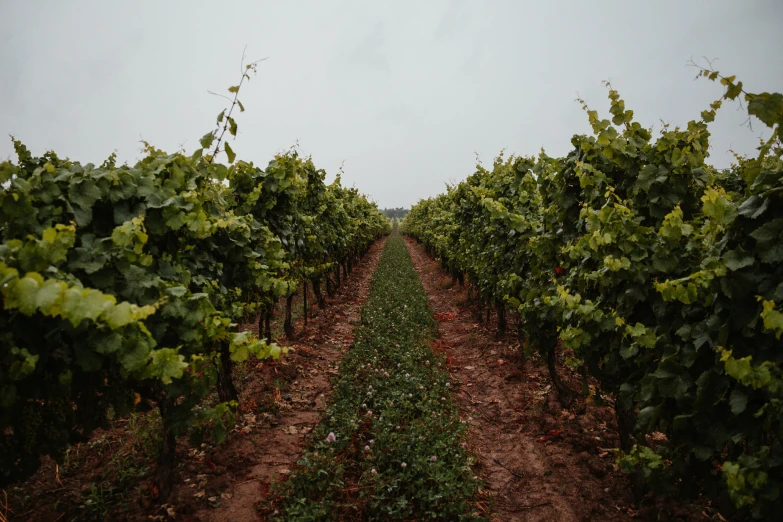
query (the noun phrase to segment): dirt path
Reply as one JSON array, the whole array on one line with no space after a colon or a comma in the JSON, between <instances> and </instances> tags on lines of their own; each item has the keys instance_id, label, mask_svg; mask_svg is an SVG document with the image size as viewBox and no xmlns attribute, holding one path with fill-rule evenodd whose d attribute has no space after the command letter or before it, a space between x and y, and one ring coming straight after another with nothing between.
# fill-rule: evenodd
<instances>
[{"instance_id":1,"label":"dirt path","mask_svg":"<svg viewBox=\"0 0 783 522\"><path fill-rule=\"evenodd\" d=\"M187 502L197 495L205 501L192 515L192 520L245 522L261 520L255 506L268 495L271 482L277 477L288 473L302 451L306 434L319 422L331 389L331 377L337 374L341 357L352 343L354 324L358 321L360 307L368 295L370 282L386 240L380 240L356 267L324 311L313 310L316 315L310 319L308 327L304 331L300 320L297 325L298 340L287 344L291 350L290 355L276 364L265 364L253 369L254 374L242 389L240 411L248 411L237 428L241 431L217 448L212 455L204 456L205 465L178 492L182 501ZM270 408L271 412L257 413Z\"/></svg>"},{"instance_id":2,"label":"dirt path","mask_svg":"<svg viewBox=\"0 0 783 522\"><path fill-rule=\"evenodd\" d=\"M455 388L455 398L469 424L471 445L479 460L475 469L486 483L481 506L491 513L491 521L535 521L628 520L638 515L632 507L627 479L613 465L613 454L605 449L618 446L612 427L613 417L609 408L588 407L587 412L579 416L560 408L550 390L549 381L543 368L529 361L520 372L518 342L510 335L502 341L494 340L494 333L476 322L476 315L469 305L465 289L455 285L412 239L407 242L415 266L430 297L430 304L438 321L438 342L446 354Z\"/></svg>"}]
</instances>

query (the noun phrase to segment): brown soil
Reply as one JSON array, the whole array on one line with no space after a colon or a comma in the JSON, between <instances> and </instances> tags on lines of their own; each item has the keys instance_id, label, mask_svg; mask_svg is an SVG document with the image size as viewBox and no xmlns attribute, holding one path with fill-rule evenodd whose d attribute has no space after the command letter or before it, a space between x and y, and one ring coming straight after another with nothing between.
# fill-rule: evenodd
<instances>
[{"instance_id":1,"label":"brown soil","mask_svg":"<svg viewBox=\"0 0 783 522\"><path fill-rule=\"evenodd\" d=\"M278 344L289 346L289 354L276 362L253 360L235 369L235 381L239 390L240 403L236 426L221 445L190 446L185 436L178 441L175 485L166 505L159 505L153 479L154 434L158 428L155 414L114 421L112 429L96 431L90 442L70 449L66 465L61 468L48 458L36 474L24 484L9 489L7 500L0 491L0 519L27 521L109 520L260 521L255 505L264 500L274 479L288 473L302 451L306 434L319 422L342 356L353 341L353 328L359 318L359 308L368 295L370 282L380 257L385 239L374 245L336 292L325 310L319 311L310 292L312 306L308 326L304 327L302 317L295 320L295 339L277 338ZM246 325L254 331L258 325ZM122 488L117 486L123 476ZM279 323L272 330L279 331Z\"/></svg>"},{"instance_id":2,"label":"brown soil","mask_svg":"<svg viewBox=\"0 0 783 522\"><path fill-rule=\"evenodd\" d=\"M612 407L580 403L584 411L563 409L558 402L545 367L534 359L522 364L520 344L511 333L498 342L494 329L478 323L475 306L469 303L466 289L453 284L451 280L414 240L407 238L407 243L415 266L429 295L438 325L436 348L445 352L462 418L468 421L471 447L478 459L474 470L486 482L477 506L494 521L541 521L700 520L724 520L705 503L683 505L675 500L647 495L639 505L633 501L630 480L615 467L612 449L620 446ZM574 390L580 389L578 377L561 364L558 370Z\"/></svg>"}]
</instances>

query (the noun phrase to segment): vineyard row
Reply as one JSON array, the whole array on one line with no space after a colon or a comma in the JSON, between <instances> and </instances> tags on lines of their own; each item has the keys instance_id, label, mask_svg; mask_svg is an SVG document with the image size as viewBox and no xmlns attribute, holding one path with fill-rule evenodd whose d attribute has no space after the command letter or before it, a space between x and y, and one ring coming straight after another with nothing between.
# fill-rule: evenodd
<instances>
[{"instance_id":1,"label":"vineyard row","mask_svg":"<svg viewBox=\"0 0 783 522\"><path fill-rule=\"evenodd\" d=\"M403 222L403 231L419 240L458 281L467 277L470 289L485 309L495 308L501 334L509 311L517 316L520 340L528 353L539 351L562 402L569 405L579 394L558 377L555 361L564 360L583 376L582 394L588 402L614 398L621 444L617 461L620 468L632 474L637 486L686 495L706 494L736 516L772 519L783 488L783 318L783 148L783 95L776 93L749 94L734 77L723 77L717 71L703 70L698 75L725 85L724 95L684 128L664 127L658 137L637 122L616 91L608 84L611 119L602 119L582 101L594 134L573 136L573 150L564 157L498 157L490 170L479 166L475 173L439 196L422 201L413 207ZM760 144L757 157L738 157L730 169L716 169L708 164L709 124L725 100L744 100L748 114L772 129L770 138ZM601 384L596 393L588 383L592 377Z\"/></svg>"},{"instance_id":2,"label":"vineyard row","mask_svg":"<svg viewBox=\"0 0 783 522\"><path fill-rule=\"evenodd\" d=\"M224 136L236 135L237 125L231 112L240 105L235 85L233 104L218 116L217 129L201 138L201 148L191 155L168 154L145 143L145 157L134 165L117 165L114 155L99 166L64 159L51 152L35 158L21 142L14 141L18 161L0 163L0 349L0 486L30 477L46 454L61 462L68 445L87 440L95 429L134 410L156 406L162 415L163 439L158 471L161 499L165 498L171 485L177 437L184 434L221 441L232 425L237 392L232 379L232 364L251 358L279 357L282 349L271 341L270 316L279 300L287 300L286 331L291 333L291 301L297 290L310 284L322 306L321 284L330 294L376 239L390 231L389 221L357 189L342 187L339 176L332 184L325 184L325 172L295 151L277 155L264 169L237 158ZM261 339L237 326L258 319ZM221 152L229 158L227 166L212 160ZM204 401L214 391L219 401Z\"/></svg>"}]
</instances>

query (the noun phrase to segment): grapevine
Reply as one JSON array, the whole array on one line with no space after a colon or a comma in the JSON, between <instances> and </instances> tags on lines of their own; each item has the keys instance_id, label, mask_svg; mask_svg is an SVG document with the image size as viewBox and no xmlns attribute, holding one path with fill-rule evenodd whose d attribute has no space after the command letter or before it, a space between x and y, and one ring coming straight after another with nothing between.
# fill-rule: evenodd
<instances>
[{"instance_id":1,"label":"grapevine","mask_svg":"<svg viewBox=\"0 0 783 522\"><path fill-rule=\"evenodd\" d=\"M0 486L21 480L35 472L43 454L62 462L67 445L88 439L94 429L107 426L109 411L121 416L133 410L140 399L154 402L160 410L164 432L159 464L160 495L164 500L172 484L176 438L186 433L197 419L213 417L217 442L225 437L225 406L238 398L231 374L232 364L254 356L261 359L281 356L281 347L238 330L238 323L269 312L277 301L294 290L301 281L322 276L328 268L357 256L390 227L381 213L358 192L323 183L324 173L294 152L279 155L264 169L234 158L235 152L224 142L230 165L214 162L220 139L211 154L203 154L215 141L216 131L201 139L201 148L191 154L169 154L145 143L145 157L136 164L117 166L113 156L98 167L61 158L51 151L37 158L19 141L14 139L17 161L0 163L0 270L2 305L0 312L0 448ZM214 390L218 391L222 406L194 409ZM230 112L217 118L235 136L237 125ZM238 107L239 86L229 89ZM254 66L243 68L243 82Z\"/></svg>"},{"instance_id":2,"label":"grapevine","mask_svg":"<svg viewBox=\"0 0 783 522\"><path fill-rule=\"evenodd\" d=\"M600 381L600 393L614 396L621 445L618 466L655 489L691 496L704 492L741 516L769 519L779 503L783 476L781 339L783 324L780 304L783 299L783 166L780 128L783 121L783 96L777 93L750 94L735 77L725 77L710 69L700 69L699 76L723 84L724 95L683 129L665 126L657 138L637 121L613 87L607 83L611 117L605 120L583 102L593 135L572 138L573 149L565 158L499 156L491 170L479 166L473 175L444 194L415 205L403 223L403 231L419 240L449 270L466 274L480 301L502 303L498 310L509 308L519 315L520 340L543 354L562 401L567 405L575 392L559 381L553 362L559 350L572 349L577 371ZM719 170L708 164L709 126L723 102L743 97L748 113L772 129L770 137L761 143L757 157L738 157L731 169Z\"/></svg>"}]
</instances>

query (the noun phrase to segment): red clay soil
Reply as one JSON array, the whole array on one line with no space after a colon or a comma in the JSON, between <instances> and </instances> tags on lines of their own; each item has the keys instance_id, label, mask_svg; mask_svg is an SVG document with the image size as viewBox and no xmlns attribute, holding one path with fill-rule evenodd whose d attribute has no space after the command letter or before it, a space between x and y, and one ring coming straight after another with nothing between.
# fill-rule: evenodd
<instances>
[{"instance_id":1,"label":"red clay soil","mask_svg":"<svg viewBox=\"0 0 783 522\"><path fill-rule=\"evenodd\" d=\"M385 240L377 242L355 267L323 311L313 305L307 328L300 317L296 322L294 339L279 338L275 341L290 348L289 354L275 362L253 360L235 369L235 379L240 397L237 425L221 445L190 446L186 436L178 439L175 485L167 503L160 507L154 482L154 439L148 435L157 429L158 419L149 415L115 421L111 429L94 432L91 442L72 448L65 466L58 468L47 458L40 470L27 482L9 490L7 501L0 491L0 520L63 522L71 520L196 521L223 521L240 522L262 520L255 507L264 500L274 479L287 474L303 450L305 437L321 418L342 356L353 341L353 329L359 318L359 309L368 295L370 282L379 261ZM123 493L117 494L121 482Z\"/></svg>"},{"instance_id":2,"label":"red clay soil","mask_svg":"<svg viewBox=\"0 0 783 522\"><path fill-rule=\"evenodd\" d=\"M495 330L478 323L475 306L469 303L466 289L455 284L413 239L406 238L409 251L429 297L438 325L438 335L434 348L445 352L462 419L468 421L471 448L478 460L474 470L486 483L477 504L478 510L489 514L492 521L531 521L710 520L724 520L705 503L684 505L671 499L647 495L640 505L634 502L629 479L615 467L613 449L619 445L613 408L588 404L582 413L563 409L557 401L545 367L534 359L522 364L520 344L511 333L499 341L495 339ZM577 376L561 364L559 370L574 390L579 388Z\"/></svg>"}]
</instances>

